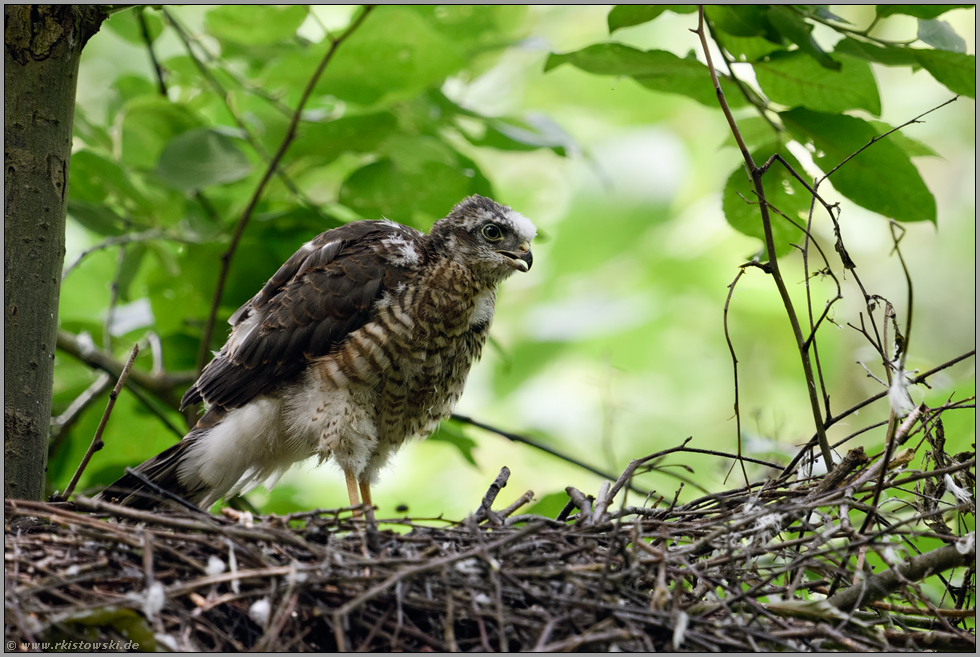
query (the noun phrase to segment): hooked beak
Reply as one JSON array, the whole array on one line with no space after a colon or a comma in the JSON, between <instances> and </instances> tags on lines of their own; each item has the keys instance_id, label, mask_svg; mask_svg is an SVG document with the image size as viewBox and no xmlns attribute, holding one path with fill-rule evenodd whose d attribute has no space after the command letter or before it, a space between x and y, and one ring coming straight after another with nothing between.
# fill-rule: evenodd
<instances>
[{"instance_id":1,"label":"hooked beak","mask_svg":"<svg viewBox=\"0 0 980 657\"><path fill-rule=\"evenodd\" d=\"M517 252L507 251L496 251L510 259L509 264L517 270L523 272L527 272L531 268L533 261L533 257L531 252L529 243L525 241L520 244Z\"/></svg>"}]
</instances>

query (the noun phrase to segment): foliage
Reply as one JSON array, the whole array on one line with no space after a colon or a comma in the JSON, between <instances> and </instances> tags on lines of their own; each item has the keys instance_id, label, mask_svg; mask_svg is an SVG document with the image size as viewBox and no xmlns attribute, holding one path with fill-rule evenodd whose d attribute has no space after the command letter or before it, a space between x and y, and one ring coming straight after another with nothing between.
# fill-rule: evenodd
<instances>
[{"instance_id":1,"label":"foliage","mask_svg":"<svg viewBox=\"0 0 980 657\"><path fill-rule=\"evenodd\" d=\"M73 334L90 334L101 349L124 361L134 341L145 344L135 368L181 375L195 370L218 283L221 260L243 216L248 218L217 301L217 327L207 349L218 349L225 336L222 324L305 240L345 221L384 216L425 229L466 194L489 194L535 218L541 229L533 280L502 289L493 346L469 385L472 413L513 429L527 429L549 447L590 455L586 460L613 472L653 442L700 430L731 438L729 373L720 313L736 259L759 247L758 214L745 168L714 148L726 138L707 68L686 29L697 26L693 5L562 9L455 6L375 7L337 49L303 107L298 130L250 213L249 202L289 132L293 112L333 40L352 27L364 9L287 7L141 8L115 13L84 52L69 197L69 260L61 294L60 327ZM870 141L895 127L880 71L925 71L934 87L974 98L974 60L936 6L880 7L863 29L820 6L709 6L709 33L731 71L720 83L757 161L777 152L805 177L825 173ZM943 149L895 133L848 161L829 180L845 203L908 224L942 225L942 207L919 158ZM742 407L766 415L754 432L760 437L803 443L813 427L786 420L799 365L773 325L784 320L749 287L732 328L736 344L754 345L745 377L773 383L755 398L746 390ZM527 458L528 479L579 471L451 422L424 454L404 452L395 471L441 471L438 486L420 487L418 474L389 490L388 500L431 497L414 505L440 512L453 501L442 490L467 485L472 462L493 470L495 459ZM103 484L172 442L186 424L172 404L145 393L142 402L124 393L82 485ZM68 481L98 423L102 404L88 403L59 426L48 473L52 490ZM76 399L103 400L90 367L62 353L56 366L55 414L63 414ZM803 226L811 199L785 168L773 167L765 183L769 202ZM840 384L843 405L868 396L845 367L856 345L822 345L829 388ZM278 509L326 506L323 483L289 483L257 501ZM803 232L776 220L776 255L789 257ZM657 153L636 166L622 142L645 139L644 148ZM649 33L669 30L681 47L652 50ZM739 240L713 218L721 207L730 227L754 239ZM929 368L955 354L922 349ZM915 40L889 36L912 20ZM926 321L948 332L954 322L938 317ZM692 209L711 193L710 212ZM929 402L952 392L939 384ZM701 423L705 406L722 409ZM783 435L765 424L787 422ZM606 178L614 193L597 192ZM958 332L946 344L964 342Z\"/></svg>"}]
</instances>

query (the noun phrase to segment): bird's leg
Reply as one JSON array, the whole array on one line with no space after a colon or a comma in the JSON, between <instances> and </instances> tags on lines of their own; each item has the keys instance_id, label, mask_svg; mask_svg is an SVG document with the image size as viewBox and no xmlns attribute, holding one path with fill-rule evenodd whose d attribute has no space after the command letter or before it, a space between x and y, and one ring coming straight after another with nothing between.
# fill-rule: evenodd
<instances>
[{"instance_id":1,"label":"bird's leg","mask_svg":"<svg viewBox=\"0 0 980 657\"><path fill-rule=\"evenodd\" d=\"M361 480L359 486L362 500L365 506L366 532L366 546L369 546L376 553L381 551L380 535L379 535L374 513L374 509L372 501L369 481ZM369 569L365 568L365 576L369 575Z\"/></svg>"},{"instance_id":2,"label":"bird's leg","mask_svg":"<svg viewBox=\"0 0 980 657\"><path fill-rule=\"evenodd\" d=\"M361 481L359 484L361 498L366 506L366 514L369 524L373 526L375 525L375 521L373 505L370 489L370 483L367 481Z\"/></svg>"},{"instance_id":3,"label":"bird's leg","mask_svg":"<svg viewBox=\"0 0 980 657\"><path fill-rule=\"evenodd\" d=\"M354 517L360 517L360 512L358 508L361 504L358 493L358 487L356 478L353 472L345 468L344 470L349 498L350 504L354 508L353 513Z\"/></svg>"}]
</instances>

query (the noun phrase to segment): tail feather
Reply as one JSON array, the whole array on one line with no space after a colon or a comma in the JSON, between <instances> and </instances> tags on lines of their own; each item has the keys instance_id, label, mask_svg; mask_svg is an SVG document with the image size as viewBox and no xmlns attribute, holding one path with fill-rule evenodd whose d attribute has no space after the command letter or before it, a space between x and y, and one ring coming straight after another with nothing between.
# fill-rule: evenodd
<instances>
[{"instance_id":1,"label":"tail feather","mask_svg":"<svg viewBox=\"0 0 980 657\"><path fill-rule=\"evenodd\" d=\"M185 464L195 445L206 437L208 431L218 425L225 415L225 410L214 407L201 417L193 429L179 442L141 464L134 469L139 475L127 473L100 493L95 499L146 510L177 504L171 496L176 496L192 504L199 506L208 501L212 503L219 497L200 477L187 475L196 469ZM172 495L162 494L158 489L163 489Z\"/></svg>"},{"instance_id":2,"label":"tail feather","mask_svg":"<svg viewBox=\"0 0 980 657\"><path fill-rule=\"evenodd\" d=\"M192 433L179 442L133 469L142 476L127 473L100 493L96 498L105 501L140 509L154 509L174 502L172 498L157 490L162 489L195 505L199 505L207 495L208 491L199 480L194 488L187 486L178 475L180 466L196 436ZM147 484L147 481L152 482L158 489Z\"/></svg>"}]
</instances>

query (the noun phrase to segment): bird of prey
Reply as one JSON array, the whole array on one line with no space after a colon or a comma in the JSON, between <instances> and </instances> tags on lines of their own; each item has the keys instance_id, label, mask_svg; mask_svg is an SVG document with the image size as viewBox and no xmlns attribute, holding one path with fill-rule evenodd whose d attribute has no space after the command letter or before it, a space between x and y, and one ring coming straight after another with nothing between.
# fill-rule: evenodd
<instances>
[{"instance_id":1,"label":"bird of prey","mask_svg":"<svg viewBox=\"0 0 980 657\"><path fill-rule=\"evenodd\" d=\"M232 314L229 339L182 398L182 408L203 401L207 411L181 441L135 468L139 476L127 474L103 492L100 498L151 509L162 502L145 480L206 509L220 498L242 493L263 482L270 487L294 463L312 456L336 460L345 475L351 506L371 505L370 485L391 456L409 437L426 437L454 409L473 361L479 358L492 321L498 284L515 272L528 272L533 261L529 245L537 230L532 222L514 210L476 194L461 201L426 234L388 220L355 222L324 232L299 248L254 297Z\"/></svg>"}]
</instances>

